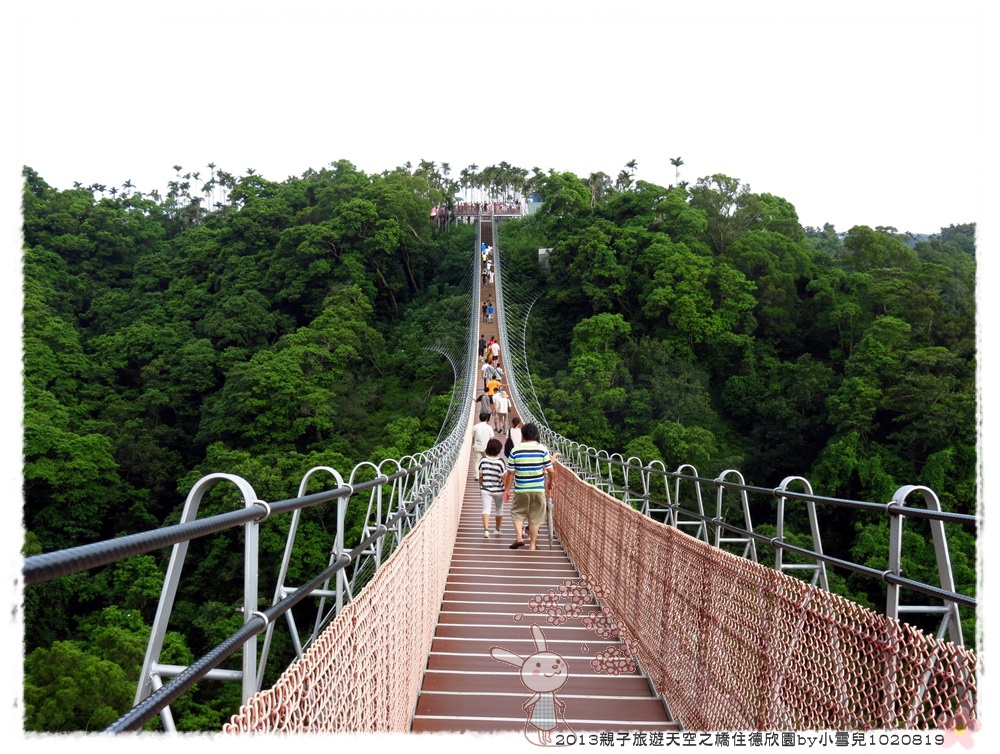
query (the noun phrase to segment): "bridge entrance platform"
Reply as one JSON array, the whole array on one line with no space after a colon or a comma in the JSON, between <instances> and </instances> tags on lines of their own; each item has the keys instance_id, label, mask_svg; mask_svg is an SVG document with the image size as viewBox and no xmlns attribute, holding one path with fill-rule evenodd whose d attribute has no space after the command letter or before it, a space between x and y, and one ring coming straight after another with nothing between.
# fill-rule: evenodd
<instances>
[{"instance_id":1,"label":"bridge entrance platform","mask_svg":"<svg viewBox=\"0 0 1000 754\"><path fill-rule=\"evenodd\" d=\"M522 706L533 694L521 682L519 668L491 657L491 647L501 647L523 658L537 651L530 626L540 626L547 649L560 655L568 665L568 680L555 694L565 704L564 719L560 715L550 742L567 733L644 731L667 732L680 730L651 691L647 678L638 672L611 675L596 672L591 664L597 654L614 643L614 638L602 639L584 626L580 617L555 625L547 621L546 612L534 613L530 604L566 582L581 578L554 533L550 547L547 526L541 526L536 551L508 548L516 539L510 515L504 516L501 534L496 536L492 518L489 540L483 537L479 487L473 479L470 459L469 477L442 607L411 728L413 732L526 731L527 716ZM599 608L591 602L582 614ZM534 727L527 725L530 734L538 735Z\"/></svg>"}]
</instances>

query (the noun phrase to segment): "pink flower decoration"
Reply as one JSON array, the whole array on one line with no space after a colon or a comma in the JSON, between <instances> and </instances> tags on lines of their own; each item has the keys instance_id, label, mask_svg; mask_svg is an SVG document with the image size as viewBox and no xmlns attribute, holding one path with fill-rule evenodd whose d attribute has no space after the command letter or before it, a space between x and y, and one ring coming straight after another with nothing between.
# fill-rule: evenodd
<instances>
[{"instance_id":1,"label":"pink flower decoration","mask_svg":"<svg viewBox=\"0 0 1000 754\"><path fill-rule=\"evenodd\" d=\"M966 749L973 747L975 742L972 734L980 730L981 726L967 703L963 702L954 717L942 716L941 721L941 726L944 730L944 739L943 744L946 748L958 743Z\"/></svg>"}]
</instances>

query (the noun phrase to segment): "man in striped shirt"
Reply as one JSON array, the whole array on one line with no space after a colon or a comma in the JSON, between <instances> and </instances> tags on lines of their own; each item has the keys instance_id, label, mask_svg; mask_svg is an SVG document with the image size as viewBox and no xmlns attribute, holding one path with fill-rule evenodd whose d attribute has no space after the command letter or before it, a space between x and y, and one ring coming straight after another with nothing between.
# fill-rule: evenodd
<instances>
[{"instance_id":1,"label":"man in striped shirt","mask_svg":"<svg viewBox=\"0 0 1000 754\"><path fill-rule=\"evenodd\" d=\"M546 517L546 490L551 494L554 478L554 468L548 449L539 442L540 434L536 425L529 423L522 428L522 442L512 449L508 457L508 470L504 478L504 500L510 500L512 488L514 501L511 509L517 540L509 548L516 549L530 543L529 550L535 550L539 527ZM523 541L523 525L526 520L528 525L529 542Z\"/></svg>"}]
</instances>

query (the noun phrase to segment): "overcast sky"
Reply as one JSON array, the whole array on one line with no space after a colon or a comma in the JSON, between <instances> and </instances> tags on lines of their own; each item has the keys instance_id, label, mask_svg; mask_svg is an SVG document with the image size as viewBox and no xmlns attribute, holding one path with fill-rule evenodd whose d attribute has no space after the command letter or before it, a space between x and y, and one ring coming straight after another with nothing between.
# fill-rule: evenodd
<instances>
[{"instance_id":1,"label":"overcast sky","mask_svg":"<svg viewBox=\"0 0 1000 754\"><path fill-rule=\"evenodd\" d=\"M18 237L20 165L29 165L56 189L99 183L119 187L128 179L140 190L163 189L177 166L206 175L208 162L240 176L249 168L276 182L345 158L369 174L423 159L449 163L453 171L498 163L613 176L634 158L637 178L667 185L675 178L670 158L682 157L681 180L723 173L793 203L804 226L831 223L841 232L861 223L931 234L954 223L979 222L980 280L989 279L994 262L984 253L995 213L996 24L987 3L969 0L796 2L491 0L484 2L358 0L354 2L173 0L166 2L12 0L0 11L6 134L2 138L5 265L0 296L15 317L19 310ZM19 425L20 407L13 401L2 408L6 427ZM16 327L7 329L10 370L17 367ZM3 476L17 495L20 467L15 461ZM993 303L980 294L981 313Z\"/></svg>"},{"instance_id":2,"label":"overcast sky","mask_svg":"<svg viewBox=\"0 0 1000 754\"><path fill-rule=\"evenodd\" d=\"M646 2L620 1L360 2L49 2L37 0L6 11L15 17L17 157L55 187L132 182L141 190L164 189L175 165L207 175L209 162L240 176L249 168L274 181L345 158L369 174L424 159L460 168L499 163L615 176L632 158L638 162L637 178L667 184L675 178L670 158L682 157L685 181L721 172L794 203L804 226L831 222L842 232L859 223L924 233L976 219L978 122L976 106L982 92L979 2Z\"/></svg>"}]
</instances>

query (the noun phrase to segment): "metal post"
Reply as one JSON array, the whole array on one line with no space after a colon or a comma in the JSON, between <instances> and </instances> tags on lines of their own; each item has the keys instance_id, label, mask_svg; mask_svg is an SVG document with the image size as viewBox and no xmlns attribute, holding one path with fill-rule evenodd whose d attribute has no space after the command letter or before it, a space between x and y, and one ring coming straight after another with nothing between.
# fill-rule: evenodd
<instances>
[{"instance_id":1,"label":"metal post","mask_svg":"<svg viewBox=\"0 0 1000 754\"><path fill-rule=\"evenodd\" d=\"M160 599L154 619L134 701L136 706L153 692L153 670L159 659L189 542L185 541L174 545L166 573ZM204 494L219 481L230 481L240 490L245 507L250 507L259 503L253 488L243 479L232 474L216 473L205 476L196 483L189 493L183 508L180 522L185 523L196 519L199 506ZM245 564L244 622L248 621L257 607L256 543L257 539L256 522L246 524L246 537L245 558L252 559L252 577L250 563ZM255 674L252 670L256 659L256 644L254 636L244 647L243 702L250 698L254 690ZM248 667L252 672L246 676Z\"/></svg>"},{"instance_id":2,"label":"metal post","mask_svg":"<svg viewBox=\"0 0 1000 754\"><path fill-rule=\"evenodd\" d=\"M692 464L680 464L675 471L674 497L677 503L672 507L672 515L673 525L680 530L682 526L696 526L694 537L709 544L709 535L705 518L704 505L697 470ZM680 477L685 469L690 470L690 476L694 477L695 494L698 512L701 518L693 520L685 520L680 517L683 512L680 500L680 485L682 480Z\"/></svg>"},{"instance_id":3,"label":"metal post","mask_svg":"<svg viewBox=\"0 0 1000 754\"><path fill-rule=\"evenodd\" d=\"M715 481L717 488L716 547L720 547L722 543L738 544L743 542L744 548L742 556L757 563L756 543L752 537L722 537L722 499L724 487L721 483L725 481L726 475L733 475L737 477L739 485L745 486L745 481L741 473L733 468L722 472ZM740 494L747 532L753 533L748 497L745 489L741 489Z\"/></svg>"},{"instance_id":4,"label":"metal post","mask_svg":"<svg viewBox=\"0 0 1000 754\"><path fill-rule=\"evenodd\" d=\"M289 567L302 509L296 509L293 513L272 601L272 606L276 604L289 593L285 581ZM262 644L262 649L256 684L257 692L261 689L275 623L269 622L267 626ZM301 497L305 496L310 478L315 472L324 471L332 475L338 487L343 486L344 482L340 474L335 469L325 466L319 466L309 470L300 481L297 496ZM291 610L284 615L291 631L298 658L302 656L302 649Z\"/></svg>"},{"instance_id":5,"label":"metal post","mask_svg":"<svg viewBox=\"0 0 1000 754\"><path fill-rule=\"evenodd\" d=\"M780 547L775 547L775 569L781 571L810 569L815 571L811 583L819 586L826 591L829 591L826 567L826 563L818 559L815 565L784 565L783 560L784 550ZM813 551L820 555L823 554L821 539L816 511L815 502L807 499L806 503L813 543ZM779 494L777 505L777 518L776 541L784 543L784 516L786 496ZM802 477L796 476L788 476L782 480L781 484L776 488L776 492L785 491L792 482L799 481L805 488L806 494L812 496L813 490L809 481Z\"/></svg>"},{"instance_id":6,"label":"metal post","mask_svg":"<svg viewBox=\"0 0 1000 754\"><path fill-rule=\"evenodd\" d=\"M886 509L890 516L889 571L899 576L901 565L902 533L905 514L905 499L914 492L921 492L926 509L941 513L941 505L936 493L928 487L917 485L907 485L898 489ZM911 605L899 606L899 586L889 583L887 591L886 616L897 619L900 613L922 613L943 615L937 633L937 639L947 635L954 644L963 645L963 637L958 606L955 602L944 601L942 606ZM953 575L944 522L939 520L929 520L941 588L950 592L955 592Z\"/></svg>"}]
</instances>

